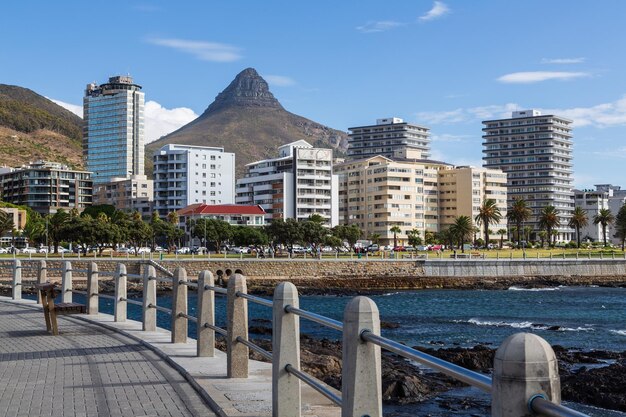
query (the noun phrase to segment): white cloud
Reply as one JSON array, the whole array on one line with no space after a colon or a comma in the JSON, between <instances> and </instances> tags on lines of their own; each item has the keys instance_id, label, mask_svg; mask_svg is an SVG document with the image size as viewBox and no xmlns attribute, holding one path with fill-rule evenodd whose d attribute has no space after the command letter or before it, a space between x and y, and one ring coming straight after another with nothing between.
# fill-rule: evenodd
<instances>
[{"instance_id":1,"label":"white cloud","mask_svg":"<svg viewBox=\"0 0 626 417\"><path fill-rule=\"evenodd\" d=\"M145 142L149 143L180 128L198 117L198 115L191 109L184 107L169 109L164 107L156 101L146 101L144 110ZM50 100L82 117L83 114L81 106L63 102L58 100L50 99Z\"/></svg>"},{"instance_id":2,"label":"white cloud","mask_svg":"<svg viewBox=\"0 0 626 417\"><path fill-rule=\"evenodd\" d=\"M155 45L169 47L185 53L190 54L201 60L215 62L232 62L241 59L240 48L231 45L213 42L199 41L170 38L151 38L146 41Z\"/></svg>"},{"instance_id":3,"label":"white cloud","mask_svg":"<svg viewBox=\"0 0 626 417\"><path fill-rule=\"evenodd\" d=\"M586 58L582 57L578 57L576 58L552 58L554 59L543 58L541 61L542 64L575 64L584 63L586 59Z\"/></svg>"},{"instance_id":4,"label":"white cloud","mask_svg":"<svg viewBox=\"0 0 626 417\"><path fill-rule=\"evenodd\" d=\"M449 13L450 11L449 7L444 3L440 1L435 1L432 8L428 12L418 18L421 21L428 21L436 19L441 17Z\"/></svg>"},{"instance_id":5,"label":"white cloud","mask_svg":"<svg viewBox=\"0 0 626 417\"><path fill-rule=\"evenodd\" d=\"M363 33L370 33L381 32L396 28L405 24L400 22L394 21L372 21L360 26L355 29Z\"/></svg>"},{"instance_id":6,"label":"white cloud","mask_svg":"<svg viewBox=\"0 0 626 417\"><path fill-rule=\"evenodd\" d=\"M503 75L497 79L499 82L506 83L519 83L524 84L540 82L548 80L569 80L577 78L586 77L590 76L591 74L584 72L575 72L553 71L531 71L527 72L517 72Z\"/></svg>"},{"instance_id":7,"label":"white cloud","mask_svg":"<svg viewBox=\"0 0 626 417\"><path fill-rule=\"evenodd\" d=\"M263 75L263 78L272 86L284 87L288 87L296 85L296 81L290 77L278 75Z\"/></svg>"},{"instance_id":8,"label":"white cloud","mask_svg":"<svg viewBox=\"0 0 626 417\"><path fill-rule=\"evenodd\" d=\"M626 93L622 97L612 102L602 103L587 107L557 108L535 108L545 114L555 114L573 120L573 127L591 126L601 128L617 126L626 126ZM420 112L416 114L416 121L429 125L439 125L464 123L511 117L511 112L525 108L515 103L509 103L502 105L491 105L466 108L458 108L453 110L436 112Z\"/></svg>"},{"instance_id":9,"label":"white cloud","mask_svg":"<svg viewBox=\"0 0 626 417\"><path fill-rule=\"evenodd\" d=\"M145 142L149 143L158 139L163 136L176 130L197 118L198 116L192 109L184 107L169 109L165 108L156 101L148 101L145 105L144 113L145 135Z\"/></svg>"},{"instance_id":10,"label":"white cloud","mask_svg":"<svg viewBox=\"0 0 626 417\"><path fill-rule=\"evenodd\" d=\"M47 98L58 105L70 111L78 116L82 118L83 116L83 107L79 105L72 104L63 102L64 101L57 100L47 97L45 98Z\"/></svg>"}]
</instances>

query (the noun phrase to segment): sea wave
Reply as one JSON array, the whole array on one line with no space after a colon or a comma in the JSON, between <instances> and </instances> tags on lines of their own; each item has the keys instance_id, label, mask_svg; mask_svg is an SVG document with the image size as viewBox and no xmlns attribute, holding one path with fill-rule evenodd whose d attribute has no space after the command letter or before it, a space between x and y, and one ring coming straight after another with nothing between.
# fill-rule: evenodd
<instances>
[{"instance_id":1,"label":"sea wave","mask_svg":"<svg viewBox=\"0 0 626 417\"><path fill-rule=\"evenodd\" d=\"M575 327L577 328L564 327L557 325L549 325L537 323L533 323L529 321L516 322L498 321L483 320L472 318L466 321L467 323L479 326L504 327L508 327L522 329L544 330L568 332L594 331L594 329L590 327ZM464 321L455 320L456 323Z\"/></svg>"},{"instance_id":2,"label":"sea wave","mask_svg":"<svg viewBox=\"0 0 626 417\"><path fill-rule=\"evenodd\" d=\"M563 287L560 286L558 287L533 288L526 288L520 287L512 286L507 289L510 291L531 291L535 292L542 291L554 291L558 290Z\"/></svg>"},{"instance_id":3,"label":"sea wave","mask_svg":"<svg viewBox=\"0 0 626 417\"><path fill-rule=\"evenodd\" d=\"M626 330L610 330L611 333L617 334L622 336L626 336Z\"/></svg>"}]
</instances>

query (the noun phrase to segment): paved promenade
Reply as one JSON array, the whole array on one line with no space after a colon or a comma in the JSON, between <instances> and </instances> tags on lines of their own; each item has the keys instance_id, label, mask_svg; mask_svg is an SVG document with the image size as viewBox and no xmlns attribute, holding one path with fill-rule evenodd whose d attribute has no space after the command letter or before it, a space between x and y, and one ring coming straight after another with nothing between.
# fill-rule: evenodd
<instances>
[{"instance_id":1,"label":"paved promenade","mask_svg":"<svg viewBox=\"0 0 626 417\"><path fill-rule=\"evenodd\" d=\"M0 301L0 417L75 416L216 416L180 374L143 345L125 336L99 326L66 318L58 317L61 336L55 337L46 334L43 313L39 310Z\"/></svg>"}]
</instances>

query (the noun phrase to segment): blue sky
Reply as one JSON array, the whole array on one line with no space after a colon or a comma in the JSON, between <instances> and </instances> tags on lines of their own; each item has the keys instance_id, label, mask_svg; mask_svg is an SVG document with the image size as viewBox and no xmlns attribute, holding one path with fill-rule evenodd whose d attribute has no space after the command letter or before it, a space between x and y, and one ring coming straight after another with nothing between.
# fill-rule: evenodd
<instances>
[{"instance_id":1,"label":"blue sky","mask_svg":"<svg viewBox=\"0 0 626 417\"><path fill-rule=\"evenodd\" d=\"M623 43L626 38L626 1L527 0L522 2L476 0L362 1L264 1L193 1L177 2L121 1L5 2L0 17L0 83L21 85L70 106L81 104L84 86L91 81L104 82L110 75L130 73L144 88L149 105L146 111L146 127L151 140L186 123L202 112L240 70L254 66L269 82L271 90L288 110L340 130L373 122L376 118L394 116L432 128L433 156L453 163L480 165L482 156L481 120L509 115L513 109L537 108L574 119L575 186L588 188L597 183L611 183L626 186L626 141L626 60Z\"/></svg>"}]
</instances>

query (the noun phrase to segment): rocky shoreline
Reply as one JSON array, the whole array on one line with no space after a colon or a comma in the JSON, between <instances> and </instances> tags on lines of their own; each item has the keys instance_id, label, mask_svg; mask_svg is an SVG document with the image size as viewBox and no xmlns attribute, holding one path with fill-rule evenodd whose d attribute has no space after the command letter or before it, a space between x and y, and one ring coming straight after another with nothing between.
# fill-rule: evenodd
<instances>
[{"instance_id":1,"label":"rocky shoreline","mask_svg":"<svg viewBox=\"0 0 626 417\"><path fill-rule=\"evenodd\" d=\"M599 350L587 351L568 349L558 345L553 347L559 361L559 370L561 379L563 400L611 410L626 411L626 352L615 352ZM390 405L402 405L420 403L434 400L442 394L465 385L442 374L419 367L396 355L385 352L382 359L382 389L384 403ZM336 389L341 388L341 342L301 335L301 361L303 370ZM485 345L478 345L472 348L427 348L416 346L414 348L428 354L475 371L490 374L496 349ZM472 397L457 399L456 403L440 401L438 406L451 409L468 407L485 409L483 415L488 415L488 404L477 403ZM271 328L265 326L257 320L250 329L251 336L271 334ZM271 343L268 339L256 338L254 342L271 352ZM261 356L252 352L250 356L256 360L264 360ZM220 348L226 348L222 341ZM433 340L432 345L440 344ZM388 327L394 324L383 324Z\"/></svg>"}]
</instances>

